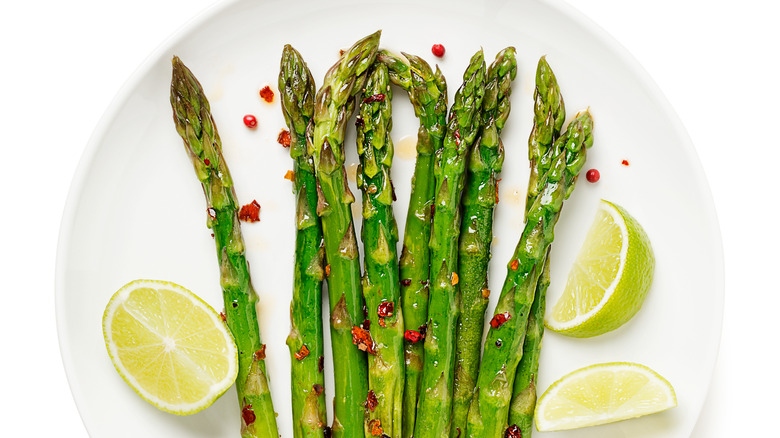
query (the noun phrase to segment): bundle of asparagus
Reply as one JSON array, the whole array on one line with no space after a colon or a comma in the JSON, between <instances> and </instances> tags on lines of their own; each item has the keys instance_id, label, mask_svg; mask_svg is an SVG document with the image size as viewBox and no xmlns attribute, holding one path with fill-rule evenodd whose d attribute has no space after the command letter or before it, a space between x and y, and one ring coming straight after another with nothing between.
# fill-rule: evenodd
<instances>
[{"instance_id":1,"label":"bundle of asparagus","mask_svg":"<svg viewBox=\"0 0 780 438\"><path fill-rule=\"evenodd\" d=\"M489 293L488 274L493 217L504 150L500 137L510 111L511 85L517 71L515 48L507 47L487 69L481 49L471 58L447 118L447 87L442 73L415 55L396 56L378 48L380 31L355 42L326 74L319 91L300 53L288 45L283 48L279 80L283 114L291 135L296 215L296 247L290 334L287 340L291 357L293 434L295 438L333 436L356 438L378 436L392 438L474 437L495 438L512 431L530 437L546 290L549 283L549 255L555 226L565 200L571 194L592 142L592 120L588 112L578 114L561 135L565 112L556 77L543 57L537 67L533 128L529 140L530 177L528 187L525 226L507 270L507 275L483 347L481 343ZM237 204L218 135L200 84L176 57L170 95L176 123L206 195L220 261L227 321L240 349L240 368L237 387L242 410L242 436L274 438L278 435L265 372L263 347L257 332L256 297L250 283L237 216ZM393 212L391 82L407 92L419 121L416 163L401 255L397 255L398 232ZM350 205L354 200L346 179L344 142L346 125L357 108L358 185L363 195L364 270L363 275ZM325 409L322 282L327 279L335 384L332 428L328 429Z\"/></svg>"}]
</instances>

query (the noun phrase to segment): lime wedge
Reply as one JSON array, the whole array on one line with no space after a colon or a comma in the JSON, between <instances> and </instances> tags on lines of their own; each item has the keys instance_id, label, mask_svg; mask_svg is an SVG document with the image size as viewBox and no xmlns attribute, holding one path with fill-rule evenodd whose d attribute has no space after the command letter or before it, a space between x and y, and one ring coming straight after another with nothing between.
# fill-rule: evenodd
<instances>
[{"instance_id":1,"label":"lime wedge","mask_svg":"<svg viewBox=\"0 0 780 438\"><path fill-rule=\"evenodd\" d=\"M539 399L535 409L535 420L538 431L550 431L565 430L610 423L655 413L669 409L677 405L676 395L671 384L656 372L643 365L633 363L618 362L593 365L572 372L551 385Z\"/></svg>"},{"instance_id":2,"label":"lime wedge","mask_svg":"<svg viewBox=\"0 0 780 438\"><path fill-rule=\"evenodd\" d=\"M618 328L632 318L640 309L652 283L655 260L648 236L639 223L621 207L602 199L598 212L578 255L570 271L563 294L548 313L545 323L549 329L565 335L577 337L589 337L599 335Z\"/></svg>"},{"instance_id":3,"label":"lime wedge","mask_svg":"<svg viewBox=\"0 0 780 438\"><path fill-rule=\"evenodd\" d=\"M141 397L161 410L180 415L192 414L209 406L232 385L238 373L238 352L231 334L216 311L187 289L173 283L153 280L136 280L124 286L113 295L106 308L103 318L103 332L109 356L120 375Z\"/></svg>"}]
</instances>

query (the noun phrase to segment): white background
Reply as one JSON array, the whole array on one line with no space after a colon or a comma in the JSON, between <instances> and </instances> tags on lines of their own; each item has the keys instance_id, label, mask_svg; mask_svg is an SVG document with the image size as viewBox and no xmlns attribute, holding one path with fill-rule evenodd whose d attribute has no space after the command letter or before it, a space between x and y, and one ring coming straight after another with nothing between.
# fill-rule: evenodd
<instances>
[{"instance_id":1,"label":"white background","mask_svg":"<svg viewBox=\"0 0 780 438\"><path fill-rule=\"evenodd\" d=\"M132 2L73 0L66 2L44 0L35 2L5 1L0 6L0 133L0 164L4 175L0 214L3 258L0 268L2 299L0 373L3 403L0 416L4 436L34 436L87 437L72 399L60 360L54 313L54 268L59 225L69 186L84 147L100 117L122 85L151 52L184 23L214 4L215 0L136 0ZM649 3L612 0L580 0L572 3L624 45L654 78L686 126L709 179L722 230L726 269L726 299L721 347L710 393L692 438L760 435L774 429L777 385L773 335L780 298L777 279L780 237L776 220L776 174L780 160L780 139L773 129L780 119L779 4L760 0L655 0Z\"/></svg>"}]
</instances>

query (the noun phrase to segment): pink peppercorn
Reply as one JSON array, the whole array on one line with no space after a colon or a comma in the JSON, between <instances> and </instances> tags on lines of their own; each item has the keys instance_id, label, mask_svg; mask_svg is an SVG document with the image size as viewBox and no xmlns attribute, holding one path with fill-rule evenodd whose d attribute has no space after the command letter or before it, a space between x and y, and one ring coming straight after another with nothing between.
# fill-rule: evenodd
<instances>
[{"instance_id":1,"label":"pink peppercorn","mask_svg":"<svg viewBox=\"0 0 780 438\"><path fill-rule=\"evenodd\" d=\"M445 53L445 49L443 45L439 44L434 44L431 50L434 55L438 57L443 57Z\"/></svg>"}]
</instances>

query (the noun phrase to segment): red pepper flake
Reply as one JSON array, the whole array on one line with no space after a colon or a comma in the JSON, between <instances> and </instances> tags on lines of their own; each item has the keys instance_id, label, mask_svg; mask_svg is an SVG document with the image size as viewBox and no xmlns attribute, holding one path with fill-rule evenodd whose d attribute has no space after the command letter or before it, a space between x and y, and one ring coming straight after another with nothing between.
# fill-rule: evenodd
<instances>
[{"instance_id":1,"label":"red pepper flake","mask_svg":"<svg viewBox=\"0 0 780 438\"><path fill-rule=\"evenodd\" d=\"M209 159L205 157L203 161L206 166L210 166L210 164L211 164Z\"/></svg>"},{"instance_id":2,"label":"red pepper flake","mask_svg":"<svg viewBox=\"0 0 780 438\"><path fill-rule=\"evenodd\" d=\"M402 279L400 283L401 283L401 286L407 287L411 285L411 279Z\"/></svg>"},{"instance_id":3,"label":"red pepper flake","mask_svg":"<svg viewBox=\"0 0 780 438\"><path fill-rule=\"evenodd\" d=\"M422 335L419 331L413 330L406 330L404 334L404 336L405 340L413 344L418 342L422 339Z\"/></svg>"},{"instance_id":4,"label":"red pepper flake","mask_svg":"<svg viewBox=\"0 0 780 438\"><path fill-rule=\"evenodd\" d=\"M378 306L377 312L378 316L383 317L389 317L393 315L394 307L394 303L391 301L387 301L382 303Z\"/></svg>"},{"instance_id":5,"label":"red pepper flake","mask_svg":"<svg viewBox=\"0 0 780 438\"><path fill-rule=\"evenodd\" d=\"M282 129L278 135L277 140L277 142L286 148L291 146L291 136L289 131L285 129Z\"/></svg>"},{"instance_id":6,"label":"red pepper flake","mask_svg":"<svg viewBox=\"0 0 780 438\"><path fill-rule=\"evenodd\" d=\"M371 321L368 319L364 319L360 327L364 329L365 330L370 330Z\"/></svg>"},{"instance_id":7,"label":"red pepper flake","mask_svg":"<svg viewBox=\"0 0 780 438\"><path fill-rule=\"evenodd\" d=\"M445 53L445 47L441 44L434 44L431 49L432 54L437 57L443 57Z\"/></svg>"},{"instance_id":8,"label":"red pepper flake","mask_svg":"<svg viewBox=\"0 0 780 438\"><path fill-rule=\"evenodd\" d=\"M256 421L256 416L254 412L251 404L248 404L242 408L242 417L244 422L247 426L252 424Z\"/></svg>"},{"instance_id":9,"label":"red pepper flake","mask_svg":"<svg viewBox=\"0 0 780 438\"><path fill-rule=\"evenodd\" d=\"M219 313L220 319L224 322L226 322L226 316L225 312L221 312Z\"/></svg>"},{"instance_id":10,"label":"red pepper flake","mask_svg":"<svg viewBox=\"0 0 780 438\"><path fill-rule=\"evenodd\" d=\"M252 129L257 127L258 126L258 122L255 116L250 114L248 114L243 117L243 122L247 127Z\"/></svg>"},{"instance_id":11,"label":"red pepper flake","mask_svg":"<svg viewBox=\"0 0 780 438\"><path fill-rule=\"evenodd\" d=\"M378 419L374 419L369 422L369 428L373 436L382 436L384 432L381 426L381 421Z\"/></svg>"},{"instance_id":12,"label":"red pepper flake","mask_svg":"<svg viewBox=\"0 0 780 438\"><path fill-rule=\"evenodd\" d=\"M329 277L331 270L331 268L329 264L325 266L325 276L328 277Z\"/></svg>"},{"instance_id":13,"label":"red pepper flake","mask_svg":"<svg viewBox=\"0 0 780 438\"><path fill-rule=\"evenodd\" d=\"M378 323L380 327L385 328L387 327L386 321L384 317L380 317L378 320Z\"/></svg>"},{"instance_id":14,"label":"red pepper flake","mask_svg":"<svg viewBox=\"0 0 780 438\"><path fill-rule=\"evenodd\" d=\"M513 424L506 429L504 436L506 438L521 438L521 429L515 424Z\"/></svg>"},{"instance_id":15,"label":"red pepper flake","mask_svg":"<svg viewBox=\"0 0 780 438\"><path fill-rule=\"evenodd\" d=\"M262 344L259 350L257 350L254 354L254 359L257 360L264 360L266 357L266 344Z\"/></svg>"},{"instance_id":16,"label":"red pepper flake","mask_svg":"<svg viewBox=\"0 0 780 438\"><path fill-rule=\"evenodd\" d=\"M312 387L312 389L317 396L318 396L323 393L324 389L323 385L315 384Z\"/></svg>"},{"instance_id":17,"label":"red pepper flake","mask_svg":"<svg viewBox=\"0 0 780 438\"><path fill-rule=\"evenodd\" d=\"M586 180L591 183L594 183L600 180L600 172L596 169L589 169L586 173Z\"/></svg>"},{"instance_id":18,"label":"red pepper flake","mask_svg":"<svg viewBox=\"0 0 780 438\"><path fill-rule=\"evenodd\" d=\"M485 287L482 291L482 294L483 298L489 298L490 294L490 290L486 288Z\"/></svg>"},{"instance_id":19,"label":"red pepper flake","mask_svg":"<svg viewBox=\"0 0 780 438\"><path fill-rule=\"evenodd\" d=\"M295 181L295 175L294 171L290 170L288 170L283 178L293 182Z\"/></svg>"},{"instance_id":20,"label":"red pepper flake","mask_svg":"<svg viewBox=\"0 0 780 438\"><path fill-rule=\"evenodd\" d=\"M247 222L255 222L259 221L260 205L255 199L249 204L242 206L239 212L239 220Z\"/></svg>"},{"instance_id":21,"label":"red pepper flake","mask_svg":"<svg viewBox=\"0 0 780 438\"><path fill-rule=\"evenodd\" d=\"M260 97L264 99L265 101L269 103L273 102L274 97L274 93L270 86L266 85L259 92Z\"/></svg>"},{"instance_id":22,"label":"red pepper flake","mask_svg":"<svg viewBox=\"0 0 780 438\"><path fill-rule=\"evenodd\" d=\"M358 326L354 326L351 331L353 339L353 344L357 346L361 350L373 355L377 354L374 343L369 331Z\"/></svg>"},{"instance_id":23,"label":"red pepper flake","mask_svg":"<svg viewBox=\"0 0 780 438\"><path fill-rule=\"evenodd\" d=\"M519 261L518 259L514 259L510 262L510 266L511 270L515 271L518 269L519 265Z\"/></svg>"},{"instance_id":24,"label":"red pepper flake","mask_svg":"<svg viewBox=\"0 0 780 438\"><path fill-rule=\"evenodd\" d=\"M625 159L623 159L621 163L621 164L625 166L629 166L629 161Z\"/></svg>"},{"instance_id":25,"label":"red pepper flake","mask_svg":"<svg viewBox=\"0 0 780 438\"><path fill-rule=\"evenodd\" d=\"M378 404L378 401L376 395L373 390L369 390L368 393L366 403L366 407L372 412L373 412Z\"/></svg>"},{"instance_id":26,"label":"red pepper flake","mask_svg":"<svg viewBox=\"0 0 780 438\"><path fill-rule=\"evenodd\" d=\"M307 357L310 353L310 352L306 345L302 345L298 352L295 353L295 358L299 361L300 361Z\"/></svg>"},{"instance_id":27,"label":"red pepper flake","mask_svg":"<svg viewBox=\"0 0 780 438\"><path fill-rule=\"evenodd\" d=\"M511 318L511 314L509 312L505 312L503 313L497 314L491 319L490 324L492 328L497 329L501 326L508 320Z\"/></svg>"},{"instance_id":28,"label":"red pepper flake","mask_svg":"<svg viewBox=\"0 0 780 438\"><path fill-rule=\"evenodd\" d=\"M367 103L380 102L384 101L386 97L385 94L378 93L380 94L375 94L367 97L363 99L363 103Z\"/></svg>"},{"instance_id":29,"label":"red pepper flake","mask_svg":"<svg viewBox=\"0 0 780 438\"><path fill-rule=\"evenodd\" d=\"M453 135L455 139L456 145L460 145L461 141L461 136L458 128L456 130Z\"/></svg>"},{"instance_id":30,"label":"red pepper flake","mask_svg":"<svg viewBox=\"0 0 780 438\"><path fill-rule=\"evenodd\" d=\"M457 273L453 272L452 275L451 283L453 286L458 284L459 280L459 278Z\"/></svg>"}]
</instances>

